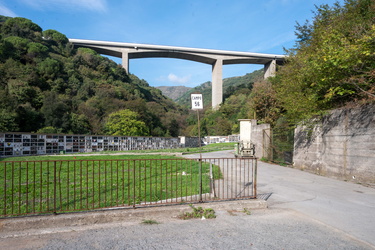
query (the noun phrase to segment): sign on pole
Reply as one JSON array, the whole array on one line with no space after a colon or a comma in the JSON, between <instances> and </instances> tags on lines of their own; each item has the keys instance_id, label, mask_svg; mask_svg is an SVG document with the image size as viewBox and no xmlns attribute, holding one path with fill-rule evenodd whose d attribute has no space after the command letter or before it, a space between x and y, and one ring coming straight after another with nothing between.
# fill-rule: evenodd
<instances>
[{"instance_id":1,"label":"sign on pole","mask_svg":"<svg viewBox=\"0 0 375 250\"><path fill-rule=\"evenodd\" d=\"M202 94L191 94L191 98L192 108L194 110L203 109L203 99Z\"/></svg>"},{"instance_id":2,"label":"sign on pole","mask_svg":"<svg viewBox=\"0 0 375 250\"><path fill-rule=\"evenodd\" d=\"M200 152L200 157L199 174L200 178L199 187L200 185L199 192L199 202L203 202L202 199L203 188L202 169L202 149L201 144L200 127L199 110L202 110L203 108L203 98L202 94L191 94L191 98L192 108L194 111L195 109L197 113L198 123L198 137Z\"/></svg>"}]
</instances>

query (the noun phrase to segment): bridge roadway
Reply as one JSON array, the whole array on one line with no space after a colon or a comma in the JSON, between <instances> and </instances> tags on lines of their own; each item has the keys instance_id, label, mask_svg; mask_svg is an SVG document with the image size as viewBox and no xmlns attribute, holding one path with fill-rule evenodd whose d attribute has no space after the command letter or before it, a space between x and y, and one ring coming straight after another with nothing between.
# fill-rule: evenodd
<instances>
[{"instance_id":1,"label":"bridge roadway","mask_svg":"<svg viewBox=\"0 0 375 250\"><path fill-rule=\"evenodd\" d=\"M276 71L276 65L284 63L285 55L267 54L244 52L195 48L157 45L130 43L75 39L68 39L75 47L83 47L90 48L101 54L122 58L122 65L128 73L129 71L129 59L146 58L174 58L193 61L212 65L212 107L215 109L219 107L223 100L222 81L222 69L223 65L236 64L260 64L264 65L264 77L267 78L274 75Z\"/></svg>"}]
</instances>

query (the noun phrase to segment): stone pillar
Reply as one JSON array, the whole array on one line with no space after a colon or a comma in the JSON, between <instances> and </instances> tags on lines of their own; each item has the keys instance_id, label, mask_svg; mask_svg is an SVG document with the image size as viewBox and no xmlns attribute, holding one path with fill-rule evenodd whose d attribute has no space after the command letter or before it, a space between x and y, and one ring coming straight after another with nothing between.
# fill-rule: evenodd
<instances>
[{"instance_id":1,"label":"stone pillar","mask_svg":"<svg viewBox=\"0 0 375 250\"><path fill-rule=\"evenodd\" d=\"M253 119L239 119L240 123L240 141L245 144L249 143L253 143L255 146L255 155L258 159L264 157L270 160L273 159L271 143L271 125L266 123L257 125L257 120Z\"/></svg>"},{"instance_id":2,"label":"stone pillar","mask_svg":"<svg viewBox=\"0 0 375 250\"><path fill-rule=\"evenodd\" d=\"M250 119L241 119L237 120L240 122L240 141L246 143L250 143L252 138L251 139L252 130L252 126L257 124L256 120Z\"/></svg>"},{"instance_id":3,"label":"stone pillar","mask_svg":"<svg viewBox=\"0 0 375 250\"><path fill-rule=\"evenodd\" d=\"M276 72L276 61L275 59L271 61L264 65L264 79L267 79L268 77L275 76Z\"/></svg>"},{"instance_id":4,"label":"stone pillar","mask_svg":"<svg viewBox=\"0 0 375 250\"><path fill-rule=\"evenodd\" d=\"M125 69L128 74L129 74L129 61L128 52L124 52L123 50L122 55L122 65L124 69Z\"/></svg>"},{"instance_id":5,"label":"stone pillar","mask_svg":"<svg viewBox=\"0 0 375 250\"><path fill-rule=\"evenodd\" d=\"M222 72L223 60L218 58L212 66L212 109L214 109L214 110L218 109L223 100L222 80Z\"/></svg>"}]
</instances>

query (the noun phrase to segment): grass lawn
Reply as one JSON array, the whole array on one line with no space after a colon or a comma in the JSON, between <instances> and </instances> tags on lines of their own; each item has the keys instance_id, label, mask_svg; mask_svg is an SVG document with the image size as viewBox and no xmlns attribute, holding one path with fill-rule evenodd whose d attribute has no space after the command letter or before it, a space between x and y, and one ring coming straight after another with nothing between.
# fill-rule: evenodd
<instances>
[{"instance_id":1,"label":"grass lawn","mask_svg":"<svg viewBox=\"0 0 375 250\"><path fill-rule=\"evenodd\" d=\"M200 189L200 182L202 182L202 193L210 193L210 167L212 168L214 179L221 179L222 175L218 166L211 166L207 163L202 163L202 175L200 175L200 162L195 160L180 158L172 156L158 155L100 155L82 156L78 154L73 156L32 156L5 158L0 160L0 216L74 211L81 210L89 210L106 207L127 206L180 197L185 197L199 194Z\"/></svg>"}]
</instances>

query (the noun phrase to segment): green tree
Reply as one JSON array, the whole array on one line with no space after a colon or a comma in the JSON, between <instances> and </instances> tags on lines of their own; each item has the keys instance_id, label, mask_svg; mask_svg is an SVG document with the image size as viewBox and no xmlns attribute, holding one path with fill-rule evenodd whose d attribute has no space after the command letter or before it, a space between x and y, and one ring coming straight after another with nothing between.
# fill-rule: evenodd
<instances>
[{"instance_id":1,"label":"green tree","mask_svg":"<svg viewBox=\"0 0 375 250\"><path fill-rule=\"evenodd\" d=\"M14 112L9 112L9 111L4 109L0 109L0 131L4 132L13 131L18 131L18 125L16 122L17 114Z\"/></svg>"},{"instance_id":2,"label":"green tree","mask_svg":"<svg viewBox=\"0 0 375 250\"><path fill-rule=\"evenodd\" d=\"M289 57L285 66L281 67L273 81L278 97L282 105L287 111L290 118L297 120L302 119L328 109L339 107L348 102L363 99L375 100L374 74L375 62L375 2L371 0L346 0L343 6L337 3L332 6L324 5L317 8L312 24L298 25L296 34L299 39L295 48L288 51Z\"/></svg>"},{"instance_id":3,"label":"green tree","mask_svg":"<svg viewBox=\"0 0 375 250\"><path fill-rule=\"evenodd\" d=\"M28 44L28 48L27 50L28 56L32 58L36 57L40 57L42 58L48 55L48 51L49 51L48 47L40 43L32 42Z\"/></svg>"},{"instance_id":4,"label":"green tree","mask_svg":"<svg viewBox=\"0 0 375 250\"><path fill-rule=\"evenodd\" d=\"M28 39L16 36L9 36L4 39L4 41L7 45L8 49L12 49L12 51L10 52L8 52L8 54L12 53L17 60L21 59L22 55L26 53L29 41ZM10 47L9 45L10 43L11 45Z\"/></svg>"},{"instance_id":5,"label":"green tree","mask_svg":"<svg viewBox=\"0 0 375 250\"><path fill-rule=\"evenodd\" d=\"M168 130L171 137L175 137L179 136L179 125L176 119L172 119L168 125Z\"/></svg>"},{"instance_id":6,"label":"green tree","mask_svg":"<svg viewBox=\"0 0 375 250\"><path fill-rule=\"evenodd\" d=\"M43 126L44 121L41 113L36 110L28 103L20 105L19 106L16 110L17 116L17 123L19 126L19 130L23 132L32 132L36 131L42 126Z\"/></svg>"},{"instance_id":7,"label":"green tree","mask_svg":"<svg viewBox=\"0 0 375 250\"><path fill-rule=\"evenodd\" d=\"M254 84L252 92L249 97L248 101L248 105L249 109L248 116L261 122L273 124L278 118L281 112L281 108L277 100L276 96L276 92L273 87L271 83L267 81L262 81Z\"/></svg>"},{"instance_id":8,"label":"green tree","mask_svg":"<svg viewBox=\"0 0 375 250\"><path fill-rule=\"evenodd\" d=\"M15 49L14 48L12 43L3 39L0 39L0 61L3 62L10 57L13 53Z\"/></svg>"},{"instance_id":9,"label":"green tree","mask_svg":"<svg viewBox=\"0 0 375 250\"><path fill-rule=\"evenodd\" d=\"M110 114L105 125L105 131L112 135L135 136L145 136L149 135L147 126L144 122L139 120L139 115L135 112L128 109L124 109Z\"/></svg>"},{"instance_id":10,"label":"green tree","mask_svg":"<svg viewBox=\"0 0 375 250\"><path fill-rule=\"evenodd\" d=\"M5 20L5 21L1 27L3 33L5 33L8 35L23 37L30 39L36 39L41 37L41 33L42 31L41 27L34 23L30 20L25 18L17 17L13 18L10 18Z\"/></svg>"},{"instance_id":11,"label":"green tree","mask_svg":"<svg viewBox=\"0 0 375 250\"><path fill-rule=\"evenodd\" d=\"M88 118L84 115L82 114L80 115L73 113L71 115L71 132L74 134L89 134L91 130L91 127Z\"/></svg>"},{"instance_id":12,"label":"green tree","mask_svg":"<svg viewBox=\"0 0 375 250\"><path fill-rule=\"evenodd\" d=\"M232 123L228 120L220 117L216 119L216 124L217 124L215 133L218 135L225 135L223 136L230 135L232 132Z\"/></svg>"},{"instance_id":13,"label":"green tree","mask_svg":"<svg viewBox=\"0 0 375 250\"><path fill-rule=\"evenodd\" d=\"M63 34L55 30L50 29L48 30L43 31L43 38L47 40L51 40L56 42L58 44L65 44L69 42L69 39Z\"/></svg>"},{"instance_id":14,"label":"green tree","mask_svg":"<svg viewBox=\"0 0 375 250\"><path fill-rule=\"evenodd\" d=\"M45 95L43 102L43 105L41 109L41 113L43 114L45 121L45 126L51 126L57 128L65 128L69 129L69 124L66 124L70 122L69 110L69 106L54 92L47 92ZM63 132L67 132L69 131L65 131Z\"/></svg>"},{"instance_id":15,"label":"green tree","mask_svg":"<svg viewBox=\"0 0 375 250\"><path fill-rule=\"evenodd\" d=\"M56 128L52 126L46 126L48 127L44 127L38 130L37 133L47 133L54 134L63 132L61 130L61 129Z\"/></svg>"},{"instance_id":16,"label":"green tree","mask_svg":"<svg viewBox=\"0 0 375 250\"><path fill-rule=\"evenodd\" d=\"M238 119L242 119L246 118L248 111L248 105L246 105L248 98L248 94L244 94L240 92L236 92L236 93L232 95L228 98L225 101L221 106L219 110L223 115L226 118L232 121L236 121Z\"/></svg>"},{"instance_id":17,"label":"green tree","mask_svg":"<svg viewBox=\"0 0 375 250\"><path fill-rule=\"evenodd\" d=\"M38 73L46 79L51 79L55 78L59 74L61 67L61 66L60 62L54 59L50 58L46 58L45 60L41 61L38 65Z\"/></svg>"}]
</instances>

